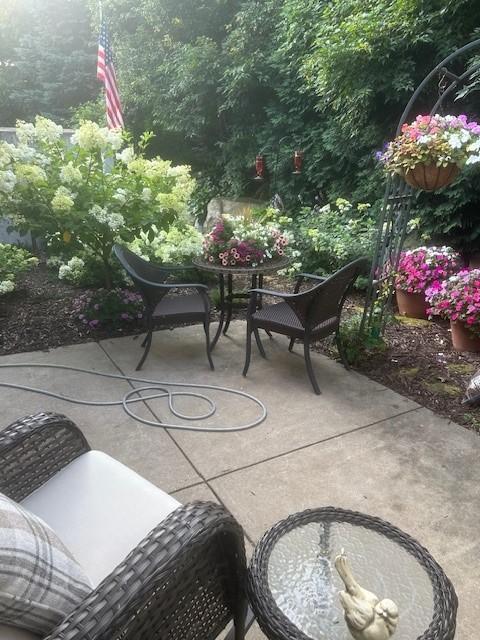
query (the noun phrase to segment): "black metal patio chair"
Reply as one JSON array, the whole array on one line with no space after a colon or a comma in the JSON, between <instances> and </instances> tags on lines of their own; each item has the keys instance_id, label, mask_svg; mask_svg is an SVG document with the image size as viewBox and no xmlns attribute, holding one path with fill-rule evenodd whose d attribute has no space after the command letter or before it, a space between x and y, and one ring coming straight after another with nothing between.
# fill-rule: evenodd
<instances>
[{"instance_id":1,"label":"black metal patio chair","mask_svg":"<svg viewBox=\"0 0 480 640\"><path fill-rule=\"evenodd\" d=\"M196 268L176 265L157 265L143 259L122 245L115 244L113 248L114 254L131 278L141 294L145 305L145 318L147 333L142 345L144 352L135 370L140 370L144 363L151 347L153 330L155 325L165 326L170 328L183 324L202 322L205 331L207 356L211 369L214 369L211 353L211 348L209 332L210 320L210 303L207 286L203 284L190 282L172 282L172 276L182 274L187 270ZM196 293L177 294L177 290L195 290Z\"/></svg>"},{"instance_id":2,"label":"black metal patio chair","mask_svg":"<svg viewBox=\"0 0 480 640\"><path fill-rule=\"evenodd\" d=\"M290 338L289 351L292 351L296 339L302 339L304 344L304 354L309 378L316 394L321 394L312 366L310 354L310 343L334 334L341 359L345 367L349 368L339 332L341 313L346 298L358 276L365 272L368 266L368 258L360 258L345 266L334 274L326 278L306 273L299 274L293 293L285 293L261 289L252 289L247 319L247 336L245 365L243 375L247 375L251 357L251 337L253 332L261 357L266 357L259 333L259 329L288 336ZM282 302L261 307L258 311L258 297L266 295L281 298ZM318 282L308 290L300 292L300 288L305 278Z\"/></svg>"}]
</instances>

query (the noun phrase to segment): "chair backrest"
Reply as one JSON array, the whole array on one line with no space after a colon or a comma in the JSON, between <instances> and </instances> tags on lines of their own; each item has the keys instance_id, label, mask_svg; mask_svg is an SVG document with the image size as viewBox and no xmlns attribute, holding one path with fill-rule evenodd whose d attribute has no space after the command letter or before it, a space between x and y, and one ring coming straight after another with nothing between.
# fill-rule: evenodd
<instances>
[{"instance_id":1,"label":"chair backrest","mask_svg":"<svg viewBox=\"0 0 480 640\"><path fill-rule=\"evenodd\" d=\"M299 297L288 301L306 329L312 329L322 322L335 318L339 321L344 302L359 275L366 272L369 262L367 258L359 258L346 265L319 284L302 293Z\"/></svg>"},{"instance_id":2,"label":"chair backrest","mask_svg":"<svg viewBox=\"0 0 480 640\"><path fill-rule=\"evenodd\" d=\"M141 279L160 284L165 282L169 274L168 268L163 269L160 265L153 264L139 256L122 245L116 243L113 248L113 253L130 276L136 282Z\"/></svg>"}]
</instances>

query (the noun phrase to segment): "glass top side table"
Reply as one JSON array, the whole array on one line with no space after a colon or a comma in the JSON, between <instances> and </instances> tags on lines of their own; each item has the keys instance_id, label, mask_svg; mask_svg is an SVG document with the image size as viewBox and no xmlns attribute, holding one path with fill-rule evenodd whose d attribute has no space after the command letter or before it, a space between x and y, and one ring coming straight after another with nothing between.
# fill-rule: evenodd
<instances>
[{"instance_id":1,"label":"glass top side table","mask_svg":"<svg viewBox=\"0 0 480 640\"><path fill-rule=\"evenodd\" d=\"M400 612L398 626L393 636L393 640L453 640L455 632L457 600L453 587L441 568L426 550L413 539L392 525L375 517L331 507L296 514L279 523L266 533L255 549L249 572L249 591L252 608L263 631L270 640L353 640L345 621L338 593L344 586L334 566L334 559L344 549L355 576L361 586L376 594L380 599L390 598L397 604Z\"/></svg>"},{"instance_id":2,"label":"glass top side table","mask_svg":"<svg viewBox=\"0 0 480 640\"><path fill-rule=\"evenodd\" d=\"M212 273L217 274L219 279L219 286L220 300L219 304L220 312L220 319L218 329L211 343L211 350L215 346L223 330L224 336L227 332L231 320L235 299L250 298L248 293L235 292L233 289L233 275L244 275L251 279L251 288L263 288L263 278L264 274L273 273L287 267L290 263L290 259L286 257L276 259L273 259L262 264L252 267L225 266L208 262L200 258L193 259L192 262L197 269ZM227 293L225 293L225 276L227 280ZM259 302L261 306L261 298Z\"/></svg>"}]
</instances>

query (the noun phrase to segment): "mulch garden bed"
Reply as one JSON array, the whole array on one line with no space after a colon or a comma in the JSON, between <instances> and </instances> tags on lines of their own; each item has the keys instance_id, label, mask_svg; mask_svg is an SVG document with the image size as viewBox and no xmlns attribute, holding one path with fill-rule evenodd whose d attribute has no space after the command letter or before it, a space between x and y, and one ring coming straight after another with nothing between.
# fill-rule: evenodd
<instances>
[{"instance_id":1,"label":"mulch garden bed","mask_svg":"<svg viewBox=\"0 0 480 640\"><path fill-rule=\"evenodd\" d=\"M448 324L399 318L388 326L385 337L385 347L381 350L374 350L356 364L355 369L438 413L480 433L480 410L460 404L471 375L480 367L480 354L458 353L452 350ZM0 355L54 348L59 346L134 334L144 329L140 321L129 323L118 329L99 328L92 331L71 317L71 302L83 291L58 280L43 264L36 269L20 278L16 291L0 299ZM291 290L291 283L284 278L269 279L269 288ZM332 357L337 357L337 352L331 341L327 340L317 346L318 350ZM350 313L362 304L361 296L356 293L347 304L346 313ZM245 318L245 310L239 309L235 317Z\"/></svg>"}]
</instances>

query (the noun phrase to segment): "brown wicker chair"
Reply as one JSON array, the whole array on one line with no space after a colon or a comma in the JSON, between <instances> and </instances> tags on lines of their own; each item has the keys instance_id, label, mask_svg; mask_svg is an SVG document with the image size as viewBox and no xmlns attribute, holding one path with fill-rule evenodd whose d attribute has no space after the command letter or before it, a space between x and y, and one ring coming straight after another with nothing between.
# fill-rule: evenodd
<instances>
[{"instance_id":1,"label":"brown wicker chair","mask_svg":"<svg viewBox=\"0 0 480 640\"><path fill-rule=\"evenodd\" d=\"M202 322L205 330L207 356L211 369L214 369L211 353L211 347L209 334L210 316L210 301L207 293L208 289L206 285L197 283L171 282L172 277L195 267L171 265L156 265L141 258L123 246L116 244L113 249L114 254L133 281L143 298L145 306L145 317L147 334L142 344L144 352L135 370L140 370L143 365L151 347L153 330L155 325L171 327L189 323ZM188 293L184 295L170 295L176 290L195 290L197 293Z\"/></svg>"},{"instance_id":2,"label":"brown wicker chair","mask_svg":"<svg viewBox=\"0 0 480 640\"><path fill-rule=\"evenodd\" d=\"M245 632L246 596L246 565L243 530L226 509L217 504L196 502L177 508L153 529L128 555L49 636L48 640L188 640L214 640L233 618L234 626L229 636L233 640L243 640ZM60 472L65 472L70 464L76 464L81 457L92 453L86 439L74 423L62 415L42 413L19 420L0 432L0 491L17 501L23 500Z\"/></svg>"},{"instance_id":3,"label":"brown wicker chair","mask_svg":"<svg viewBox=\"0 0 480 640\"><path fill-rule=\"evenodd\" d=\"M293 293L284 293L262 289L252 289L247 321L247 333L246 356L243 376L247 374L251 357L251 337L253 332L260 353L265 359L266 355L260 339L259 329L263 329L269 333L279 333L290 337L289 351L292 351L296 339L303 340L307 372L315 393L321 394L312 366L310 354L311 343L334 333L338 349L344 366L348 369L348 364L339 333L341 313L346 297L358 276L367 270L368 260L362 257L350 263L328 278L307 274L299 274ZM258 297L265 295L283 299L281 303L264 306L258 310ZM317 284L305 291L300 292L300 287L305 279L315 280Z\"/></svg>"}]
</instances>

